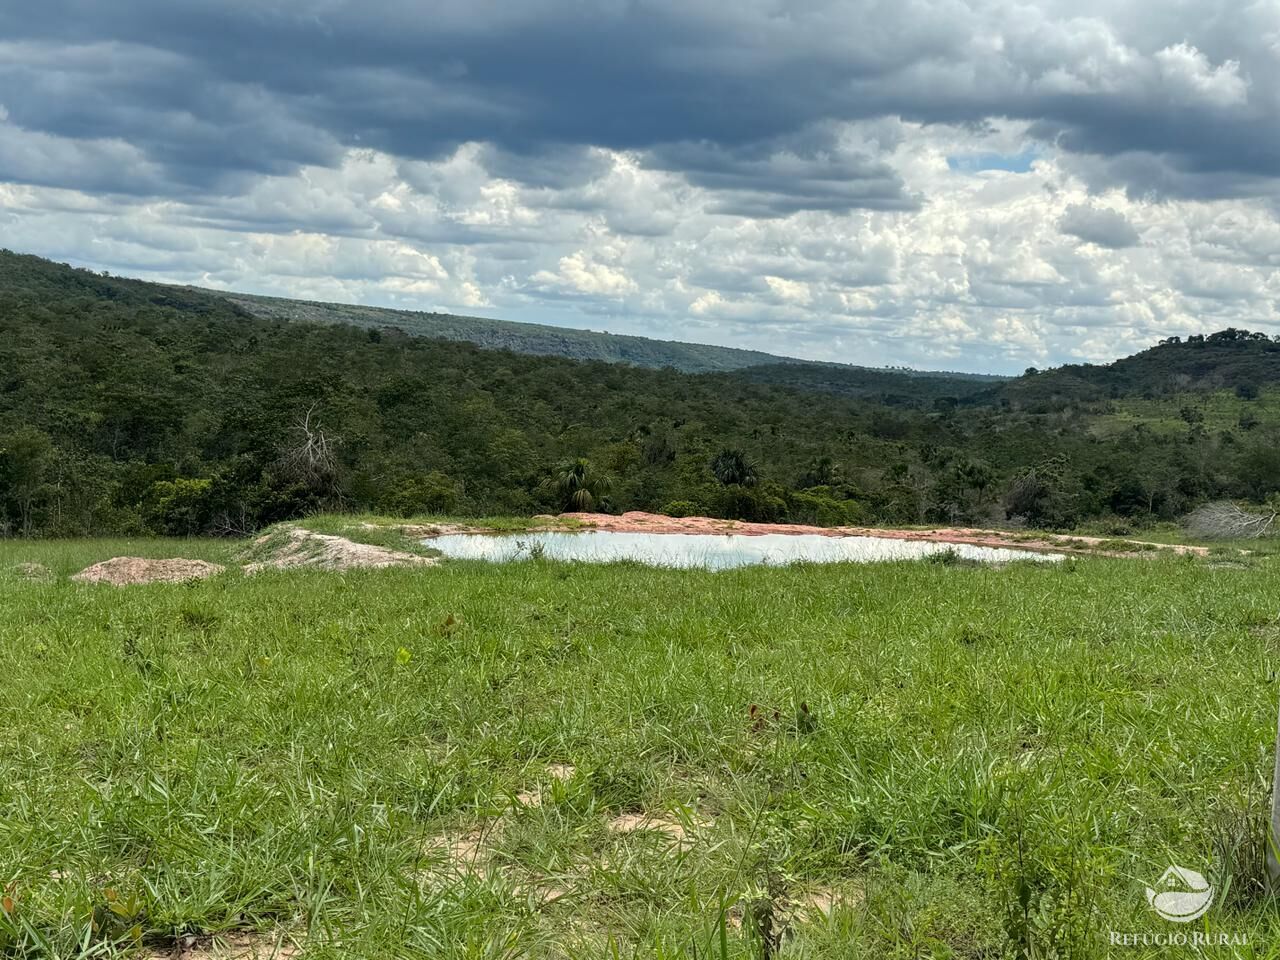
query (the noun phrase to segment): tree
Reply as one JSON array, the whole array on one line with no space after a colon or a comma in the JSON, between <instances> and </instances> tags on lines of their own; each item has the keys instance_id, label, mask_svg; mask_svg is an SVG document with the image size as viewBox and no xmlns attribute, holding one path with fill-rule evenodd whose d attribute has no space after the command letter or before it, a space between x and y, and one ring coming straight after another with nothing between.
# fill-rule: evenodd
<instances>
[{"instance_id":1,"label":"tree","mask_svg":"<svg viewBox=\"0 0 1280 960\"><path fill-rule=\"evenodd\" d=\"M191 536L204 532L213 526L211 496L214 487L213 480L205 478L175 478L154 483L142 505L145 517L152 530L167 535Z\"/></svg>"},{"instance_id":2,"label":"tree","mask_svg":"<svg viewBox=\"0 0 1280 960\"><path fill-rule=\"evenodd\" d=\"M1079 484L1070 469L1070 464L1064 456L1057 455L1042 461L1034 467L1023 470L1013 478L1005 497L1006 516L1011 520L1018 520L1032 526L1063 528L1072 526L1077 520L1076 503Z\"/></svg>"},{"instance_id":3,"label":"tree","mask_svg":"<svg viewBox=\"0 0 1280 960\"><path fill-rule=\"evenodd\" d=\"M439 470L426 473L409 473L395 480L384 481L384 489L379 499L380 507L396 515L407 517L420 514L447 514L455 508L460 496L459 486Z\"/></svg>"},{"instance_id":4,"label":"tree","mask_svg":"<svg viewBox=\"0 0 1280 960\"><path fill-rule=\"evenodd\" d=\"M611 478L595 470L587 459L578 458L558 465L554 475L545 479L540 485L541 489L553 492L559 500L562 510L588 512L604 504L605 496L612 486Z\"/></svg>"},{"instance_id":5,"label":"tree","mask_svg":"<svg viewBox=\"0 0 1280 960\"><path fill-rule=\"evenodd\" d=\"M831 457L824 455L812 461L808 467L801 475L798 482L799 488L803 489L807 488L831 486L839 481L840 470Z\"/></svg>"},{"instance_id":6,"label":"tree","mask_svg":"<svg viewBox=\"0 0 1280 960\"><path fill-rule=\"evenodd\" d=\"M16 512L21 534L31 535L36 503L46 486L47 475L54 459L54 444L44 432L25 426L0 440L0 491L5 499L11 502Z\"/></svg>"},{"instance_id":7,"label":"tree","mask_svg":"<svg viewBox=\"0 0 1280 960\"><path fill-rule=\"evenodd\" d=\"M710 463L710 468L717 481L726 486L735 485L746 487L754 486L757 481L757 474L754 466L742 451L734 449L726 449L715 456Z\"/></svg>"},{"instance_id":8,"label":"tree","mask_svg":"<svg viewBox=\"0 0 1280 960\"><path fill-rule=\"evenodd\" d=\"M326 433L315 415L316 404L312 403L305 414L295 419L292 431L292 439L282 449L278 464L283 475L288 479L302 484L309 489L322 495L329 495L337 492L338 482L338 463L337 452L342 440Z\"/></svg>"},{"instance_id":9,"label":"tree","mask_svg":"<svg viewBox=\"0 0 1280 960\"><path fill-rule=\"evenodd\" d=\"M973 491L976 495L976 505L981 506L986 492L996 479L994 471L988 463L978 460L964 459L956 464L956 474L965 487Z\"/></svg>"},{"instance_id":10,"label":"tree","mask_svg":"<svg viewBox=\"0 0 1280 960\"><path fill-rule=\"evenodd\" d=\"M1185 522L1188 529L1197 536L1207 539L1254 539L1268 535L1273 529L1280 510L1270 506L1260 511L1248 510L1231 501L1218 501L1203 505L1188 515Z\"/></svg>"}]
</instances>

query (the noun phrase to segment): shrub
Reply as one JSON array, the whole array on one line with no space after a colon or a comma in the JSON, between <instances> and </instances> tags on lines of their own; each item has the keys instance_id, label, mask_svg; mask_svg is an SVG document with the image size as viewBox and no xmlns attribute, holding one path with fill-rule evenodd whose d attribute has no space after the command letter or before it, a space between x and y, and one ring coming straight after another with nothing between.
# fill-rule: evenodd
<instances>
[{"instance_id":1,"label":"shrub","mask_svg":"<svg viewBox=\"0 0 1280 960\"><path fill-rule=\"evenodd\" d=\"M836 498L829 487L816 487L801 491L788 491L785 495L787 517L794 522L823 526L841 526L856 525L865 522L865 511L856 501Z\"/></svg>"},{"instance_id":2,"label":"shrub","mask_svg":"<svg viewBox=\"0 0 1280 960\"><path fill-rule=\"evenodd\" d=\"M698 515L699 509L697 505L691 501L685 500L674 500L661 507L660 512L668 517L679 518L694 516Z\"/></svg>"},{"instance_id":3,"label":"shrub","mask_svg":"<svg viewBox=\"0 0 1280 960\"><path fill-rule=\"evenodd\" d=\"M171 480L156 481L151 487L143 506L147 524L157 534L188 536L204 532L208 529L213 511L212 497L213 481L209 479L176 478Z\"/></svg>"},{"instance_id":4,"label":"shrub","mask_svg":"<svg viewBox=\"0 0 1280 960\"><path fill-rule=\"evenodd\" d=\"M756 522L776 522L787 517L787 503L771 488L750 488L737 485L730 485L722 488L713 495L712 506L712 516Z\"/></svg>"},{"instance_id":5,"label":"shrub","mask_svg":"<svg viewBox=\"0 0 1280 960\"><path fill-rule=\"evenodd\" d=\"M448 513L455 509L459 498L458 486L439 470L424 474L412 474L402 477L389 485L379 502L381 509L400 516L409 516L420 514Z\"/></svg>"}]
</instances>

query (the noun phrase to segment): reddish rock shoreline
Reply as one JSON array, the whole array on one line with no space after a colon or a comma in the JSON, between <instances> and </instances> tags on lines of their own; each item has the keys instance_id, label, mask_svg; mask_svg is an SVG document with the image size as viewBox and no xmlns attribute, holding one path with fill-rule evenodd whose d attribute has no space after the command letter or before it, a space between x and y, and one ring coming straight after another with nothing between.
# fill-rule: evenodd
<instances>
[{"instance_id":1,"label":"reddish rock shoreline","mask_svg":"<svg viewBox=\"0 0 1280 960\"><path fill-rule=\"evenodd\" d=\"M676 518L635 511L616 515L589 513L567 513L556 516L538 516L533 521L551 525L567 521L596 530L619 532L759 535L771 534L814 535L833 537L866 537L959 544L1058 553L1150 554L1162 551L1184 554L1206 555L1208 551L1205 547L1155 543L1124 539L1131 549L1115 550L1118 538L1044 534L1031 539L1012 532L977 528L945 527L926 529L898 529L863 527L821 527L798 524L772 524L699 517Z\"/></svg>"}]
</instances>

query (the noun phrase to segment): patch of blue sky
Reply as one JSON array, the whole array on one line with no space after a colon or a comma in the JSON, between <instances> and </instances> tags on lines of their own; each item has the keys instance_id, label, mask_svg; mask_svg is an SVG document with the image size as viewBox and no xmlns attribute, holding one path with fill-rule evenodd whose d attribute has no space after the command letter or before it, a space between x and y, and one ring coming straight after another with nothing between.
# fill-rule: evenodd
<instances>
[{"instance_id":1,"label":"patch of blue sky","mask_svg":"<svg viewBox=\"0 0 1280 960\"><path fill-rule=\"evenodd\" d=\"M947 156L947 162L950 169L957 172L971 174L987 170L998 170L1017 173L1029 172L1033 163L1039 156L1039 152L1032 147L1017 154L985 153Z\"/></svg>"}]
</instances>

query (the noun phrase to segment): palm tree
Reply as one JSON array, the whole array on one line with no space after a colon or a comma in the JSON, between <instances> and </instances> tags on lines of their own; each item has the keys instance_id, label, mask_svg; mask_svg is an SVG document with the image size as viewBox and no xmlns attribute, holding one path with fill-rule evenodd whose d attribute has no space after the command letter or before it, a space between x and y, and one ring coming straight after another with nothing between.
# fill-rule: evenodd
<instances>
[{"instance_id":1,"label":"palm tree","mask_svg":"<svg viewBox=\"0 0 1280 960\"><path fill-rule=\"evenodd\" d=\"M811 462L807 469L801 476L799 485L803 488L822 486L831 486L839 480L839 469L830 456L823 456Z\"/></svg>"},{"instance_id":2,"label":"palm tree","mask_svg":"<svg viewBox=\"0 0 1280 960\"><path fill-rule=\"evenodd\" d=\"M714 457L710 464L711 472L722 485L739 485L745 487L754 486L757 479L755 467L741 450L726 449Z\"/></svg>"},{"instance_id":3,"label":"palm tree","mask_svg":"<svg viewBox=\"0 0 1280 960\"><path fill-rule=\"evenodd\" d=\"M975 492L977 505L981 506L985 492L995 482L995 473L986 461L963 459L956 466L956 474L961 483Z\"/></svg>"},{"instance_id":4,"label":"palm tree","mask_svg":"<svg viewBox=\"0 0 1280 960\"><path fill-rule=\"evenodd\" d=\"M560 500L562 509L568 511L590 512L602 503L611 485L611 479L606 475L596 471L584 457L560 463L553 475L542 482L539 488L554 492Z\"/></svg>"}]
</instances>

